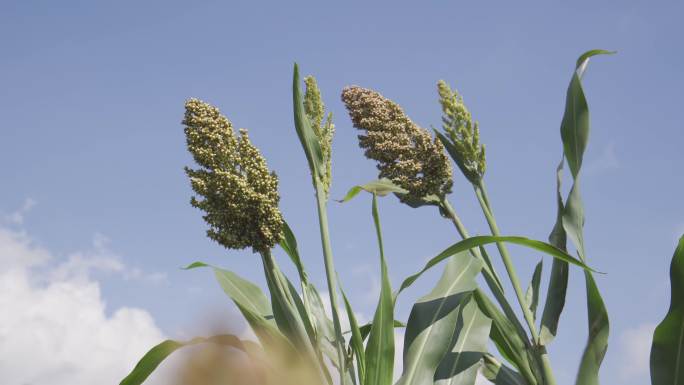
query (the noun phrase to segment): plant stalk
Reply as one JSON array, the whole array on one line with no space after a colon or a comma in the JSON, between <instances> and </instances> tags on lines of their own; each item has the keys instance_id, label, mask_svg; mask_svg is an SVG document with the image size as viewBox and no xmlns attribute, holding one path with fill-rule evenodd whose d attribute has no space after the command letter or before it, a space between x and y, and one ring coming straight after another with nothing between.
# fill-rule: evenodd
<instances>
[{"instance_id":1,"label":"plant stalk","mask_svg":"<svg viewBox=\"0 0 684 385\"><path fill-rule=\"evenodd\" d=\"M525 319L527 323L535 345L539 347L540 341L539 336L532 313L526 304L524 295L513 263L507 248L502 242L497 242L498 249L519 303ZM491 231L494 236L501 236L501 234L493 214L487 192L483 182L481 179L478 184L474 185L475 192ZM556 385L555 379L552 372L548 355L545 351L540 354L545 385Z\"/></svg>"},{"instance_id":2,"label":"plant stalk","mask_svg":"<svg viewBox=\"0 0 684 385\"><path fill-rule=\"evenodd\" d=\"M337 297L337 283L329 234L326 203L326 195L323 186L319 180L315 177L315 185L319 223L321 239L322 243L327 284L332 312L334 329L336 338L336 348L338 355L340 382L341 385L346 384L345 377L345 351L344 340L341 340L342 332L339 317Z\"/></svg>"}]
</instances>

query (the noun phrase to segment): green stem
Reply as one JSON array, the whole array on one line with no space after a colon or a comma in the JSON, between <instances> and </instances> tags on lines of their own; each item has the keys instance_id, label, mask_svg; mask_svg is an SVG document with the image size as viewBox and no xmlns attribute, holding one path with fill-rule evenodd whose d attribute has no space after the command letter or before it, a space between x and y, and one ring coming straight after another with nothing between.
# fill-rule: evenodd
<instances>
[{"instance_id":1,"label":"green stem","mask_svg":"<svg viewBox=\"0 0 684 385\"><path fill-rule=\"evenodd\" d=\"M506 246L501 242L497 242L498 249L519 303L525 319L527 323L535 345L539 345L540 341L539 336L532 313L526 303L522 289L510 255ZM477 197L491 231L494 236L501 236L501 234L493 214L489 199L483 182L481 179L478 184L474 186ZM547 354L544 351L541 355L541 361L545 385L556 385L555 381L551 368L549 359Z\"/></svg>"},{"instance_id":2,"label":"green stem","mask_svg":"<svg viewBox=\"0 0 684 385\"><path fill-rule=\"evenodd\" d=\"M336 338L336 347L338 355L340 382L342 385L346 383L345 376L345 349L339 317L337 297L337 291L336 272L334 267L333 258L329 235L326 202L326 195L322 184L316 179L315 183L317 203L320 231L324 257L324 261L327 283L332 312L334 329Z\"/></svg>"}]
</instances>

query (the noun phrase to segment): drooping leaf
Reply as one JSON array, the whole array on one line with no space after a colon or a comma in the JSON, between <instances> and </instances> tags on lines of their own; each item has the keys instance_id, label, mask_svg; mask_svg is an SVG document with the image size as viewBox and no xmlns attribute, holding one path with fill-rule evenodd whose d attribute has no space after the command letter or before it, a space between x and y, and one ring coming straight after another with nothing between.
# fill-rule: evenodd
<instances>
[{"instance_id":1,"label":"drooping leaf","mask_svg":"<svg viewBox=\"0 0 684 385\"><path fill-rule=\"evenodd\" d=\"M372 326L372 322L360 326L359 328L362 338L364 342L367 338ZM405 328L406 324L400 321L395 319L393 324L394 328Z\"/></svg>"},{"instance_id":2,"label":"drooping leaf","mask_svg":"<svg viewBox=\"0 0 684 385\"><path fill-rule=\"evenodd\" d=\"M279 243L281 247L286 253L290 258L297 269L301 281L304 285L308 282L308 278L303 264L299 255L296 238L293 233L287 222L283 222L283 231L284 235L282 240Z\"/></svg>"},{"instance_id":3,"label":"drooping leaf","mask_svg":"<svg viewBox=\"0 0 684 385\"><path fill-rule=\"evenodd\" d=\"M259 287L251 282L243 278L231 271L212 266L202 262L194 262L183 269L187 270L202 267L208 267L212 269L219 284L226 294L236 303L245 309L257 314L264 316L271 314L271 307L270 302Z\"/></svg>"},{"instance_id":4,"label":"drooping leaf","mask_svg":"<svg viewBox=\"0 0 684 385\"><path fill-rule=\"evenodd\" d=\"M366 361L366 374L363 383L365 385L388 385L392 384L394 357L394 303L385 256L377 204L377 197L374 192L373 196L372 213L377 235L380 253L381 277L381 289L380 296L374 317L365 353Z\"/></svg>"},{"instance_id":5,"label":"drooping leaf","mask_svg":"<svg viewBox=\"0 0 684 385\"><path fill-rule=\"evenodd\" d=\"M202 262L196 262L186 267L186 269L192 269L200 267L208 267L212 269L219 284L225 293L229 296L257 336L265 349L274 350L278 350L274 353L280 354L285 351L296 354L296 350L287 337L280 332L271 316L272 312L271 304L258 286L230 271L211 266Z\"/></svg>"},{"instance_id":6,"label":"drooping leaf","mask_svg":"<svg viewBox=\"0 0 684 385\"><path fill-rule=\"evenodd\" d=\"M473 297L470 295L465 298L460 310L456 327L453 332L452 347L442 359L435 374L435 385L474 385L477 377L478 371L482 365L482 360L487 350L487 343L489 339L491 320L482 313Z\"/></svg>"},{"instance_id":7,"label":"drooping leaf","mask_svg":"<svg viewBox=\"0 0 684 385\"><path fill-rule=\"evenodd\" d=\"M540 342L542 345L546 346L554 339L556 335L561 314L565 305L566 295L568 283L569 269L568 263L554 258L553 261L547 293L541 321ZM565 208L561 193L562 174L563 166L565 160L563 155L557 169L556 197L557 199L557 215L555 224L549 237L549 243L567 252L567 237L563 225L563 213Z\"/></svg>"},{"instance_id":8,"label":"drooping leaf","mask_svg":"<svg viewBox=\"0 0 684 385\"><path fill-rule=\"evenodd\" d=\"M243 351L248 352L243 344L248 344L248 341L242 341L238 338L232 335L218 335L207 338L198 337L186 342L171 340L166 340L150 349L140 360L133 369L120 383L120 385L139 385L143 383L166 358L175 351L183 347L203 343L212 343L227 347L231 347Z\"/></svg>"},{"instance_id":9,"label":"drooping leaf","mask_svg":"<svg viewBox=\"0 0 684 385\"><path fill-rule=\"evenodd\" d=\"M590 57L602 54L610 54L614 52L603 50L592 50L586 52L578 58L577 64L567 91L565 111L563 117L561 125L561 134L564 147L564 152L573 177L576 178L581 167L584 153L588 141L589 129L589 113L587 104L582 87L581 80L586 64Z\"/></svg>"},{"instance_id":10,"label":"drooping leaf","mask_svg":"<svg viewBox=\"0 0 684 385\"><path fill-rule=\"evenodd\" d=\"M536 266L530 284L527 289L525 299L528 307L532 313L533 319L536 319L536 312L539 300L539 294L541 279L542 269L543 265L543 261L540 261Z\"/></svg>"},{"instance_id":11,"label":"drooping leaf","mask_svg":"<svg viewBox=\"0 0 684 385\"><path fill-rule=\"evenodd\" d=\"M482 262L474 258L468 252L462 252L451 257L446 265L441 277L431 292L417 301L414 305L409 316L405 334L403 358L403 373L397 384L406 385L432 384L438 367L444 356L454 344L451 340L459 319L460 307L466 297L470 297L471 292L477 288L475 280L482 267Z\"/></svg>"},{"instance_id":12,"label":"drooping leaf","mask_svg":"<svg viewBox=\"0 0 684 385\"><path fill-rule=\"evenodd\" d=\"M684 236L682 236L675 251L670 268L671 300L669 309L665 318L657 327L654 333L650 356L651 385L684 385Z\"/></svg>"},{"instance_id":13,"label":"drooping leaf","mask_svg":"<svg viewBox=\"0 0 684 385\"><path fill-rule=\"evenodd\" d=\"M379 196L385 196L391 193L397 193L404 194L408 192L408 191L396 185L388 179L383 178L368 183L363 185L358 185L351 188L347 193L343 199L339 200L339 202L346 202L352 199L356 196L362 191L366 191L372 194Z\"/></svg>"},{"instance_id":14,"label":"drooping leaf","mask_svg":"<svg viewBox=\"0 0 684 385\"><path fill-rule=\"evenodd\" d=\"M517 236L475 236L463 240L452 245L447 248L438 255L430 260L428 262L422 270L417 273L410 276L404 280L397 295L402 291L410 286L426 271L435 265L449 257L457 253L488 244L499 242L503 242L515 244L527 247L544 253L590 271L595 271L582 262L563 251L547 243L540 241Z\"/></svg>"}]
</instances>

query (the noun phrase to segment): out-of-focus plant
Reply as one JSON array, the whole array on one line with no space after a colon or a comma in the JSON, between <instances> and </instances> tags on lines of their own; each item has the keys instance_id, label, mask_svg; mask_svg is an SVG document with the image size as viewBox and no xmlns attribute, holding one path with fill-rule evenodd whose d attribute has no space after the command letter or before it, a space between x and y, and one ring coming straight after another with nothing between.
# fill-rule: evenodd
<instances>
[{"instance_id":1,"label":"out-of-focus plant","mask_svg":"<svg viewBox=\"0 0 684 385\"><path fill-rule=\"evenodd\" d=\"M217 280L259 338L257 343L226 335L195 339L189 342L165 341L148 352L121 385L140 385L170 353L188 344L211 343L237 351L256 365L255 384L292 384L391 385L394 375L395 327L406 327L399 385L435 384L474 385L478 372L497 385L556 385L547 347L556 335L565 300L570 264L580 268L586 277L589 335L577 376L577 385L598 384L599 369L607 347L608 317L587 259L583 234L584 217L578 182L589 131L589 114L581 82L589 57L610 52L595 49L579 57L567 93L566 107L561 126L563 157L557 169L557 215L548 243L519 236L503 236L494 217L492 204L484 184L486 159L478 125L459 94L442 81L437 84L443 125L434 135L411 120L399 105L372 90L354 86L345 88L341 94L354 126L361 131L359 142L367 157L377 162L380 180L352 187L342 201L347 202L364 191L371 195L371 216L377 233L381 288L373 321L359 326L352 306L337 278L329 232L327 208L332 180L331 154L334 129L331 113L327 113L315 78L310 76L301 81L295 64L293 80L294 126L306 157L314 190L331 312L325 312L319 290L310 282L293 233L279 210L278 179L243 129L236 133L228 119L215 107L194 98L187 102L184 121L188 148L199 168L185 168L195 194L190 203L204 212L209 238L229 249L250 248L261 257L268 294L234 272L197 261L186 268L211 268ZM392 193L410 207L432 206L451 221L462 240L451 244L393 290L390 283L388 260L385 255L378 198ZM492 235L471 236L448 198L454 183L450 157L471 185ZM538 262L526 292L522 287L506 244L518 245L554 257L541 317L536 316L541 301L542 263ZM432 290L415 302L406 323L394 319L394 307L402 292L429 270L445 261L444 271ZM277 246L283 249L298 272L298 288L281 270L271 249ZM485 246L495 244L514 294L506 294L504 282ZM566 160L574 183L566 200L561 193L562 169ZM569 255L566 240L570 240L579 258ZM341 311L347 312L349 331L341 323ZM480 287L477 278L481 274L487 288ZM497 351L489 351L490 340ZM231 378L227 383L244 383Z\"/></svg>"}]
</instances>

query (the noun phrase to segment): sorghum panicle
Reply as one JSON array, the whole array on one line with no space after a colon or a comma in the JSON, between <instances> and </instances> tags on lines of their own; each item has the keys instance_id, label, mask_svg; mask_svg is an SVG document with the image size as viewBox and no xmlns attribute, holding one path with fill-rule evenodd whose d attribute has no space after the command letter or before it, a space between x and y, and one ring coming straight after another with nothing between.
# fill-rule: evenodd
<instances>
[{"instance_id":1,"label":"sorghum panicle","mask_svg":"<svg viewBox=\"0 0 684 385\"><path fill-rule=\"evenodd\" d=\"M189 151L200 168L196 169L185 168L193 189L198 196L191 199L191 204L205 212L204 219L210 227L206 235L228 249L243 249L250 246L255 252L266 252L282 239L283 218L279 209L278 177L269 170L265 160L258 149L250 142L247 131L242 128L237 136L230 121L215 107L197 99L189 99L185 105L185 116L183 121Z\"/></svg>"},{"instance_id":2,"label":"sorghum panicle","mask_svg":"<svg viewBox=\"0 0 684 385\"><path fill-rule=\"evenodd\" d=\"M304 109L308 119L314 130L320 145L322 154L326 164L325 174L322 182L327 199L332 179L331 172L331 159L332 141L334 134L334 125L332 122L332 113L328 113L325 123L323 121L325 114L325 109L316 80L313 76L308 76L304 79L306 87L304 99Z\"/></svg>"},{"instance_id":3,"label":"sorghum panicle","mask_svg":"<svg viewBox=\"0 0 684 385\"><path fill-rule=\"evenodd\" d=\"M433 139L429 132L420 127L408 118L400 106L375 91L355 86L344 88L342 95L342 100L346 106L354 126L360 130L365 131L365 135L358 135L360 147L364 149L366 157L378 161L377 166L380 172L379 178L387 178L409 192L402 200L419 200L431 195L442 197L451 192L452 182L452 174L451 167L443 146L437 138Z\"/></svg>"},{"instance_id":4,"label":"sorghum panicle","mask_svg":"<svg viewBox=\"0 0 684 385\"><path fill-rule=\"evenodd\" d=\"M442 121L444 130L448 135L460 159L456 162L466 177L474 184L478 184L485 172L486 166L485 151L485 147L479 143L479 128L478 123L473 121L470 113L465 105L461 96L456 90L452 90L444 81L440 80L438 83L439 100L443 111Z\"/></svg>"}]
</instances>

